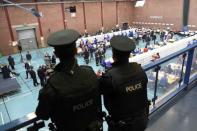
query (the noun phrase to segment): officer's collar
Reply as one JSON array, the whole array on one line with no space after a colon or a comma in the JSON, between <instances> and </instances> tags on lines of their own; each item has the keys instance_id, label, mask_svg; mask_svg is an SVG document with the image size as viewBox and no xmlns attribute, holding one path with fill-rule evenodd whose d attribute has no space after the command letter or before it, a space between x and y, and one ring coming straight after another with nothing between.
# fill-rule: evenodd
<instances>
[{"instance_id":1,"label":"officer's collar","mask_svg":"<svg viewBox=\"0 0 197 131\"><path fill-rule=\"evenodd\" d=\"M129 64L129 62L127 61L121 62L123 61L119 61L112 63L112 67L117 66L119 66Z\"/></svg>"},{"instance_id":2,"label":"officer's collar","mask_svg":"<svg viewBox=\"0 0 197 131\"><path fill-rule=\"evenodd\" d=\"M67 62L61 62L56 66L54 70L57 71L61 71L72 74L74 73L74 69L78 66L77 60L74 58L75 59L70 61L72 62L65 61Z\"/></svg>"}]
</instances>

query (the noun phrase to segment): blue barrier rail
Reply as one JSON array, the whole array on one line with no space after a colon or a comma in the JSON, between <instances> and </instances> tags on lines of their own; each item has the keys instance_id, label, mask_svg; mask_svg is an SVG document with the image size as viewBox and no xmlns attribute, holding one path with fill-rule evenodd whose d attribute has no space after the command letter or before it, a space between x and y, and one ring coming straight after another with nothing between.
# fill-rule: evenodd
<instances>
[{"instance_id":1,"label":"blue barrier rail","mask_svg":"<svg viewBox=\"0 0 197 131\"><path fill-rule=\"evenodd\" d=\"M197 42L195 41L196 42L189 46L184 49L174 53L164 58L162 58L143 67L145 71L155 70L153 71L156 72L156 75L154 83L154 94L152 100L152 106L150 114L151 113L152 113L159 109L184 89L186 89L189 84L191 84L192 81L197 81L197 75L195 75L190 79L192 64L192 63L195 58L196 57L193 57L195 53L194 54L195 50L197 55ZM185 63L185 59L184 59L179 77L180 77L177 89L171 93L170 92L167 96L169 97L164 97L162 100L158 101L158 91L157 93L158 86L158 82L159 72L161 69L161 65L172 60L181 55L182 55L185 54L187 55L186 62L186 66ZM31 115L27 115L19 119L13 121L4 125L0 126L0 131L4 131L6 130L10 131L14 131L36 123L39 120L34 113L31 113ZM182 75L184 74L184 79L182 79Z\"/></svg>"}]
</instances>

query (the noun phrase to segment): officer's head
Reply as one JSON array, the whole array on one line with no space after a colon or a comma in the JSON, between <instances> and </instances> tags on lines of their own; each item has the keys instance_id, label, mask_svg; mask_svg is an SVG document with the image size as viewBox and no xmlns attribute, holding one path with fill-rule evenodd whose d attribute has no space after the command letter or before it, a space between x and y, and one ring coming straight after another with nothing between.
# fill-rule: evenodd
<instances>
[{"instance_id":1,"label":"officer's head","mask_svg":"<svg viewBox=\"0 0 197 131\"><path fill-rule=\"evenodd\" d=\"M127 37L128 36L123 36L117 35L119 36L113 36L110 41L110 43L112 47L113 58L115 62L128 62L128 59L130 55L131 51L133 51L134 50L136 46L135 47L135 42L134 40Z\"/></svg>"},{"instance_id":2,"label":"officer's head","mask_svg":"<svg viewBox=\"0 0 197 131\"><path fill-rule=\"evenodd\" d=\"M74 58L76 53L77 53L76 45L76 41L79 37L80 35L77 31L69 29L65 30L62 30L54 33L49 36L47 41L48 45L52 46L52 48L53 46L55 50L54 52L56 56L60 59L60 62L62 62L66 60L70 60Z\"/></svg>"}]
</instances>

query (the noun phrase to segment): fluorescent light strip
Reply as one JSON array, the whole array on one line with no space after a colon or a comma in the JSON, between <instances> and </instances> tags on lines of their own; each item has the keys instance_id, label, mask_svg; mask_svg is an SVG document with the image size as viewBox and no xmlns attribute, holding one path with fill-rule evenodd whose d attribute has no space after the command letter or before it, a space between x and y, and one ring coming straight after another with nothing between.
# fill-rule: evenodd
<instances>
[{"instance_id":1,"label":"fluorescent light strip","mask_svg":"<svg viewBox=\"0 0 197 131\"><path fill-rule=\"evenodd\" d=\"M145 3L145 0L140 0L142 1L137 1L135 5L135 7L143 7Z\"/></svg>"}]
</instances>

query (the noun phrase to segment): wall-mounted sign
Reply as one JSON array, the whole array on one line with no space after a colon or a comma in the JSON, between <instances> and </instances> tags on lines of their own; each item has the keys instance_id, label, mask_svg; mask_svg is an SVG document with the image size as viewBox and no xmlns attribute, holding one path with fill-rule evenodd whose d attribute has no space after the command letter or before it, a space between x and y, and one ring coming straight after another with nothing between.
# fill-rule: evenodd
<instances>
[{"instance_id":1,"label":"wall-mounted sign","mask_svg":"<svg viewBox=\"0 0 197 131\"><path fill-rule=\"evenodd\" d=\"M38 23L28 23L30 24L25 23L21 25L12 25L12 28L20 28L26 26L26 27L31 26L38 26Z\"/></svg>"},{"instance_id":2,"label":"wall-mounted sign","mask_svg":"<svg viewBox=\"0 0 197 131\"><path fill-rule=\"evenodd\" d=\"M151 19L163 19L163 16L150 16Z\"/></svg>"}]
</instances>

